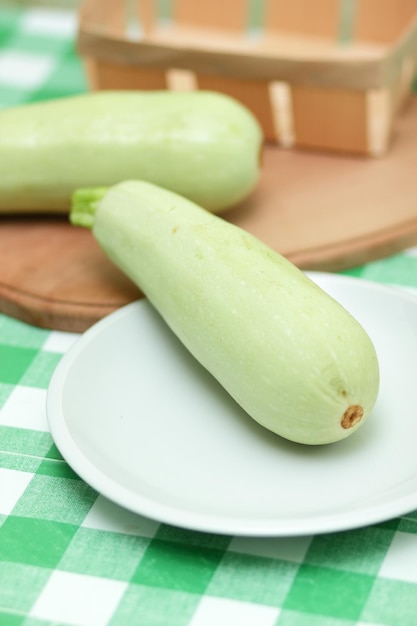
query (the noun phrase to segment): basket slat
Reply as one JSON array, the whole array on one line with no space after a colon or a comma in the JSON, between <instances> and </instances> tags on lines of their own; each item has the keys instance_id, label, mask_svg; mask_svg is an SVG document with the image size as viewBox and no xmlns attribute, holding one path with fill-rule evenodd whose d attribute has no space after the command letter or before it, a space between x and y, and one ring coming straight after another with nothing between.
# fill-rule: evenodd
<instances>
[{"instance_id":1,"label":"basket slat","mask_svg":"<svg viewBox=\"0 0 417 626\"><path fill-rule=\"evenodd\" d=\"M382 154L386 151L391 134L393 125L394 97L395 87L389 89L369 90L366 94L367 118L367 143L368 153L373 156L377 156Z\"/></svg>"},{"instance_id":2,"label":"basket slat","mask_svg":"<svg viewBox=\"0 0 417 626\"><path fill-rule=\"evenodd\" d=\"M88 0L80 7L80 19L93 25L98 30L111 36L123 36L126 28L126 15L124 2L114 2L114 0Z\"/></svg>"},{"instance_id":3,"label":"basket slat","mask_svg":"<svg viewBox=\"0 0 417 626\"><path fill-rule=\"evenodd\" d=\"M113 89L117 90L136 89L152 90L167 89L167 84L166 75L165 71L157 69L143 68L104 61L100 60L89 64L88 70L91 84L93 89Z\"/></svg>"},{"instance_id":4,"label":"basket slat","mask_svg":"<svg viewBox=\"0 0 417 626\"><path fill-rule=\"evenodd\" d=\"M292 99L294 115L294 128L296 145L311 148L318 147L330 150L339 150L356 153L366 153L368 149L367 140L367 117L366 94L356 91L334 90L328 89L324 91L314 87L297 86L292 87Z\"/></svg>"},{"instance_id":5,"label":"basket slat","mask_svg":"<svg viewBox=\"0 0 417 626\"><path fill-rule=\"evenodd\" d=\"M217 76L212 76L199 74L197 77L198 88L203 89L219 91L237 99L250 109L260 121L265 137L270 140L277 139L277 132L272 111L268 84L262 81L238 80L231 78L224 78Z\"/></svg>"},{"instance_id":6,"label":"basket slat","mask_svg":"<svg viewBox=\"0 0 417 626\"><path fill-rule=\"evenodd\" d=\"M408 56L403 59L401 66L401 70L399 74L398 79L394 85L393 90L393 109L395 113L400 112L403 107L407 104L411 97L413 84L416 73L416 60L415 56Z\"/></svg>"},{"instance_id":7,"label":"basket slat","mask_svg":"<svg viewBox=\"0 0 417 626\"><path fill-rule=\"evenodd\" d=\"M141 29L144 35L150 35L154 29L157 21L158 16L157 12L157 8L154 0L135 0L134 8L136 9L136 14L138 19L140 23Z\"/></svg>"},{"instance_id":8,"label":"basket slat","mask_svg":"<svg viewBox=\"0 0 417 626\"><path fill-rule=\"evenodd\" d=\"M357 4L356 11L356 18L354 32L354 37L359 40L364 40L383 43L391 43L395 41L407 27L408 24L416 17L417 11L417 0L356 0Z\"/></svg>"},{"instance_id":9,"label":"basket slat","mask_svg":"<svg viewBox=\"0 0 417 626\"><path fill-rule=\"evenodd\" d=\"M248 0L208 0L204 2L197 0L173 0L173 21L183 25L217 29L225 29L233 31L243 31L246 27L248 16Z\"/></svg>"},{"instance_id":10,"label":"basket slat","mask_svg":"<svg viewBox=\"0 0 417 626\"><path fill-rule=\"evenodd\" d=\"M285 0L266 0L265 14L266 18L265 23L265 27L266 31L278 31L330 38L335 40L339 31L340 9L340 0L300 0L296 2Z\"/></svg>"}]
</instances>

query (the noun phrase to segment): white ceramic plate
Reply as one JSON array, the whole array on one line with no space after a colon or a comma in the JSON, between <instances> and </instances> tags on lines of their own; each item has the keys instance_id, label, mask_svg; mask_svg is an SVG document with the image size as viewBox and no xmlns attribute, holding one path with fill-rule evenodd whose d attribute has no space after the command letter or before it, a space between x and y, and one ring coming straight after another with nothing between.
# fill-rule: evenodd
<instances>
[{"instance_id":1,"label":"white ceramic plate","mask_svg":"<svg viewBox=\"0 0 417 626\"><path fill-rule=\"evenodd\" d=\"M344 530L382 521L417 509L417 296L405 291L337 275L314 273L310 276L357 317L373 339L381 366L381 390L375 409L363 427L346 440L329 446L309 447L291 443L263 429L247 416L180 344L145 299L125 307L91 327L64 356L53 375L48 392L47 409L51 433L64 458L83 479L109 499L133 511L169 524L202 531L251 536L287 536Z\"/></svg>"}]
</instances>

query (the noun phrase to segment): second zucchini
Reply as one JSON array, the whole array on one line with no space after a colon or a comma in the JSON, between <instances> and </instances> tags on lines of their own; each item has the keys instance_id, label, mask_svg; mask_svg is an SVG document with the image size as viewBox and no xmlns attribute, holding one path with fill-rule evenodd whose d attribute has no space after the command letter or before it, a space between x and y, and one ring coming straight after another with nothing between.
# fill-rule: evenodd
<instances>
[{"instance_id":1,"label":"second zucchini","mask_svg":"<svg viewBox=\"0 0 417 626\"><path fill-rule=\"evenodd\" d=\"M260 154L263 139L259 124L251 112L234 99L219 93L205 91L187 92L151 91L107 91L87 94L25 105L0 111L0 213L33 212L68 212L72 192L79 187L109 186L127 179L143 179L178 193L214 212L219 212L237 203L248 195L257 183L260 169Z\"/></svg>"}]
</instances>

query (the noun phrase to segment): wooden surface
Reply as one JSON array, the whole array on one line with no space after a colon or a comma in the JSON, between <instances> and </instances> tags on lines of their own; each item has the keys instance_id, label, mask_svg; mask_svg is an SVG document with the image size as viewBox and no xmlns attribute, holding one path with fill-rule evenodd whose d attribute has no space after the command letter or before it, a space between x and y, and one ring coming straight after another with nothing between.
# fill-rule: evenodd
<instances>
[{"instance_id":1,"label":"wooden surface","mask_svg":"<svg viewBox=\"0 0 417 626\"><path fill-rule=\"evenodd\" d=\"M417 243L417 98L400 118L390 153L379 159L336 157L315 153L288 151L269 146L265 148L261 181L256 191L245 202L226 213L224 218L245 228L303 268L334 271L370 261ZM82 331L104 316L140 296L140 292L108 261L98 247L89 231L70 226L66 216L58 217L1 217L0 225L0 310L19 319L44 327L63 330Z\"/></svg>"}]
</instances>

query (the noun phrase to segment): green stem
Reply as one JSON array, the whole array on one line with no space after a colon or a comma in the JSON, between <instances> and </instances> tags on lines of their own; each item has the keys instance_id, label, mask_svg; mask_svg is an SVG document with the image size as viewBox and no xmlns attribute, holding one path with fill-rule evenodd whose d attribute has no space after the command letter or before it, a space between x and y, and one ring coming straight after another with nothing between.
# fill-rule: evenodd
<instances>
[{"instance_id":1,"label":"green stem","mask_svg":"<svg viewBox=\"0 0 417 626\"><path fill-rule=\"evenodd\" d=\"M92 228L94 223L94 217L98 206L101 200L104 196L108 188L104 187L98 187L94 188L84 188L78 189L73 193L72 198L71 208L69 216L70 221L73 225L88 228Z\"/></svg>"}]
</instances>

